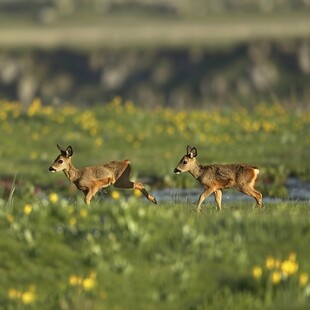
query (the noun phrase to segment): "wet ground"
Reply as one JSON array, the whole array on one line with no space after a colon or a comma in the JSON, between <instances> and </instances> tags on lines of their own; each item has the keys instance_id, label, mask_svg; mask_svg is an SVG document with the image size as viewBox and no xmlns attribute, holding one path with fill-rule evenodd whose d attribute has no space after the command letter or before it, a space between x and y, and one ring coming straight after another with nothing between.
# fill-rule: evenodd
<instances>
[{"instance_id":1,"label":"wet ground","mask_svg":"<svg viewBox=\"0 0 310 310\"><path fill-rule=\"evenodd\" d=\"M169 188L156 190L152 192L156 198L158 202L177 203L196 203L200 194L202 193L202 188L186 189ZM310 201L310 183L303 182L295 178L289 178L286 184L288 191L288 200L305 201ZM224 190L223 193L222 200L223 204L230 201L236 201L255 200L235 190ZM278 198L263 197L263 202L278 202L282 200ZM205 201L214 203L214 196L210 195Z\"/></svg>"}]
</instances>

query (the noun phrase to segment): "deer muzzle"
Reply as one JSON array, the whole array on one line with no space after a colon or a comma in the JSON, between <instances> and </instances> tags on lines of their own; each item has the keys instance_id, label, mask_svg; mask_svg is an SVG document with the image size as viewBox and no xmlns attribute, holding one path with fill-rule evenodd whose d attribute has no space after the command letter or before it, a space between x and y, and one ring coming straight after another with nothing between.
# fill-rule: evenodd
<instances>
[{"instance_id":1,"label":"deer muzzle","mask_svg":"<svg viewBox=\"0 0 310 310\"><path fill-rule=\"evenodd\" d=\"M56 171L55 167L54 169L52 165L50 168L49 166L49 171L53 172L57 172Z\"/></svg>"},{"instance_id":2,"label":"deer muzzle","mask_svg":"<svg viewBox=\"0 0 310 310\"><path fill-rule=\"evenodd\" d=\"M177 168L175 168L174 171L174 173L179 174L182 172L182 171Z\"/></svg>"}]
</instances>

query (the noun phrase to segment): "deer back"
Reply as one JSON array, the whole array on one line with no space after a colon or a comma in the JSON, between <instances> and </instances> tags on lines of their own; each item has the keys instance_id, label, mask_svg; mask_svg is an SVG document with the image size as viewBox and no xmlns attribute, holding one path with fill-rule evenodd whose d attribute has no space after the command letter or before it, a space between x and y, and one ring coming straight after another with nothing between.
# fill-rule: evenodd
<instances>
[{"instance_id":1,"label":"deer back","mask_svg":"<svg viewBox=\"0 0 310 310\"><path fill-rule=\"evenodd\" d=\"M113 161L99 165L87 167L81 169L81 177L85 179L102 179L111 178L114 182L119 179L129 165L130 164L129 160L126 160L122 161Z\"/></svg>"},{"instance_id":2,"label":"deer back","mask_svg":"<svg viewBox=\"0 0 310 310\"><path fill-rule=\"evenodd\" d=\"M225 188L237 186L244 184L248 184L253 182L256 178L259 172L257 168L253 166L240 164L214 164L212 165L202 166L202 171L203 171L199 180L202 184L206 185L210 185L216 183L220 185Z\"/></svg>"}]
</instances>

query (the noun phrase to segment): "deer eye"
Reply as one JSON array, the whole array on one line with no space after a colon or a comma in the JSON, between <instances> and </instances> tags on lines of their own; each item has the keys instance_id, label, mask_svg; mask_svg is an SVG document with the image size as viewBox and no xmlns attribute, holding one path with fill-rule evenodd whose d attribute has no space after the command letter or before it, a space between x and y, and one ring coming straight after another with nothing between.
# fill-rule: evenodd
<instances>
[{"instance_id":1,"label":"deer eye","mask_svg":"<svg viewBox=\"0 0 310 310\"><path fill-rule=\"evenodd\" d=\"M183 163L185 165L189 162L186 160L184 160Z\"/></svg>"},{"instance_id":2,"label":"deer eye","mask_svg":"<svg viewBox=\"0 0 310 310\"><path fill-rule=\"evenodd\" d=\"M64 161L60 159L58 162L60 164L64 163L62 162Z\"/></svg>"}]
</instances>

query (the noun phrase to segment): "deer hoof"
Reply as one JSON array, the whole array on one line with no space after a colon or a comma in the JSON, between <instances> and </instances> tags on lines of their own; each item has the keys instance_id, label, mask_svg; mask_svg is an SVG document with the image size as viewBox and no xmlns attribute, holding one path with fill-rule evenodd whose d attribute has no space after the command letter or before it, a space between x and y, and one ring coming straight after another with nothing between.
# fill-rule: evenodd
<instances>
[{"instance_id":1,"label":"deer hoof","mask_svg":"<svg viewBox=\"0 0 310 310\"><path fill-rule=\"evenodd\" d=\"M150 195L149 195L148 199L155 204L157 204L157 202L156 198Z\"/></svg>"}]
</instances>

